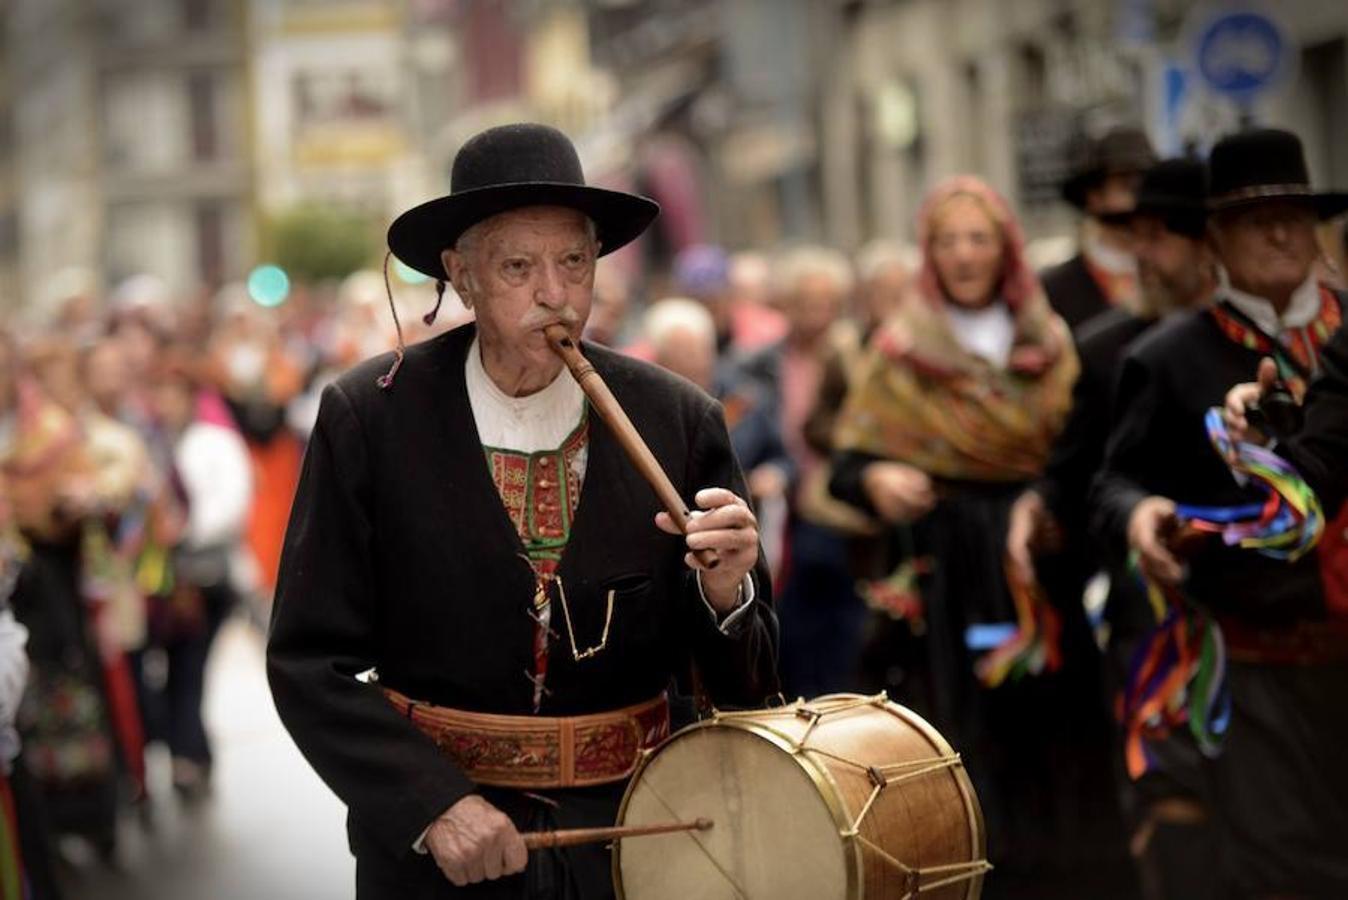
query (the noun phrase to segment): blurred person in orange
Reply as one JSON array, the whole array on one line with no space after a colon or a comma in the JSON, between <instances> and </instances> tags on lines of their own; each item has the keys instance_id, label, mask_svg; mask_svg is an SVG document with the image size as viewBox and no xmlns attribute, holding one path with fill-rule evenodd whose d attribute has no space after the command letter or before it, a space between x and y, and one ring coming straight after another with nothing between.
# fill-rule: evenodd
<instances>
[{"instance_id":1,"label":"blurred person in orange","mask_svg":"<svg viewBox=\"0 0 1348 900\"><path fill-rule=\"evenodd\" d=\"M232 290L217 297L220 318L210 343L210 381L219 389L238 428L248 446L254 469L254 489L247 529L247 543L256 566L257 586L265 598L273 591L291 502L298 482L303 447L301 442L285 421L288 404L302 392L307 373L305 363L282 339L273 311L262 309L240 290Z\"/></svg>"}]
</instances>

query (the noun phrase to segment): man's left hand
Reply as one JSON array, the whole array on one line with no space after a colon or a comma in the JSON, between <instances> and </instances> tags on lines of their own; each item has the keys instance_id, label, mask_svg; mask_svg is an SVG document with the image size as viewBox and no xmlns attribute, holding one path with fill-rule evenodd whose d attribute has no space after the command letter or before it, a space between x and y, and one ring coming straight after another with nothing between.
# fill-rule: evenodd
<instances>
[{"instance_id":1,"label":"man's left hand","mask_svg":"<svg viewBox=\"0 0 1348 900\"><path fill-rule=\"evenodd\" d=\"M690 551L684 558L690 567L700 571L702 587L708 601L719 613L728 613L739 603L741 585L745 576L757 564L759 537L756 518L747 503L733 492L723 488L707 488L698 492L695 499L700 509L691 513L686 541L689 551L708 549L715 551L720 563L714 568L708 569ZM666 511L656 515L656 526L667 533L676 534L681 533Z\"/></svg>"},{"instance_id":2,"label":"man's left hand","mask_svg":"<svg viewBox=\"0 0 1348 900\"><path fill-rule=\"evenodd\" d=\"M1238 384L1229 391L1225 399L1223 410L1223 417L1232 441L1254 443L1262 445L1267 443L1268 437L1250 424L1245 414L1250 406L1259 402L1263 395L1273 388L1277 379L1276 363L1270 358L1266 357L1260 361L1255 382Z\"/></svg>"}]
</instances>

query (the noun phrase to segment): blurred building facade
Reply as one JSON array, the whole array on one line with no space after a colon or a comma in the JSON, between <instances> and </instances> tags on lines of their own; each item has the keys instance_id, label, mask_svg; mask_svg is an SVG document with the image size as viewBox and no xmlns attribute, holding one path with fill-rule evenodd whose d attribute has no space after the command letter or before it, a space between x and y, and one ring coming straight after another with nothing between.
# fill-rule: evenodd
<instances>
[{"instance_id":1,"label":"blurred building facade","mask_svg":"<svg viewBox=\"0 0 1348 900\"><path fill-rule=\"evenodd\" d=\"M13 168L18 291L26 304L51 304L78 285L104 289L136 273L151 273L175 290L185 291L235 278L252 257L250 131L245 89L247 70L243 5L235 0L13 0L6 6L5 43L11 115L8 148ZM85 278L69 278L71 271L88 273Z\"/></svg>"},{"instance_id":2,"label":"blurred building facade","mask_svg":"<svg viewBox=\"0 0 1348 900\"><path fill-rule=\"evenodd\" d=\"M1144 124L1165 154L1205 146L1240 123L1236 107L1201 94L1191 73L1185 28L1194 0L298 0L0 0L6 47L0 71L0 298L10 304L48 301L54 273L76 266L103 289L140 270L158 275L176 295L239 278L257 261L267 220L299 205L337 206L382 223L401 209L447 190L452 156L468 136L492 124L529 118L555 124L575 137L592 181L649 193L666 208L659 226L626 263L656 269L681 247L701 240L768 248L799 240L822 240L849 251L876 237L909 237L920 196L937 178L962 170L983 174L1022 211L1031 237L1072 236L1075 217L1056 197L1074 139L1118 123ZM1295 78L1248 112L1254 121L1290 127L1303 136L1315 180L1348 188L1348 4L1318 0L1280 0L1273 8L1295 46Z\"/></svg>"}]
</instances>

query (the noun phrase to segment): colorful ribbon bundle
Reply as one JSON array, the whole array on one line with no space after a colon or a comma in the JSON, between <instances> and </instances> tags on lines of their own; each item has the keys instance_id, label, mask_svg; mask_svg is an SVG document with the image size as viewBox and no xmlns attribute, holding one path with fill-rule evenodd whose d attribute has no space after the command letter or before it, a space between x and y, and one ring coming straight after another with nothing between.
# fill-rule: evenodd
<instances>
[{"instance_id":1,"label":"colorful ribbon bundle","mask_svg":"<svg viewBox=\"0 0 1348 900\"><path fill-rule=\"evenodd\" d=\"M1154 763L1144 739L1165 737L1171 729L1187 724L1203 754L1216 755L1229 722L1230 698L1225 685L1226 653L1219 625L1176 590L1165 590L1152 583L1145 584L1159 623L1135 652L1128 681L1121 700L1120 717L1126 728L1126 761L1130 776L1137 780ZM1232 441L1218 408L1209 409L1204 421L1214 448L1227 463L1237 483L1263 491L1264 501L1230 507L1177 506L1177 514L1193 531L1221 535L1227 545L1249 549L1275 559L1295 561L1315 547L1324 531L1324 513L1313 491L1287 462L1259 445Z\"/></svg>"},{"instance_id":2,"label":"colorful ribbon bundle","mask_svg":"<svg viewBox=\"0 0 1348 900\"><path fill-rule=\"evenodd\" d=\"M1028 583L1017 575L1008 563L1006 570L1007 583L1012 595L1017 615L1016 627L1010 635L975 664L975 672L981 683L988 688L996 688L1008 680L1015 681L1025 676L1057 671L1062 663L1060 640L1062 620L1037 583ZM966 634L966 643L972 643Z\"/></svg>"},{"instance_id":3,"label":"colorful ribbon bundle","mask_svg":"<svg viewBox=\"0 0 1348 900\"><path fill-rule=\"evenodd\" d=\"M1154 607L1160 609L1159 623L1134 653L1127 684L1121 698L1120 718L1126 726L1125 759L1130 777L1136 780L1152 767L1154 760L1145 740L1164 738L1174 728L1188 726L1200 750L1208 756L1216 755L1230 719L1230 698L1225 685L1225 649L1220 628L1208 615L1184 600L1177 591L1161 591L1155 584L1146 584Z\"/></svg>"},{"instance_id":4,"label":"colorful ribbon bundle","mask_svg":"<svg viewBox=\"0 0 1348 900\"><path fill-rule=\"evenodd\" d=\"M1264 502L1234 507L1179 506L1176 513L1195 530L1220 534L1226 544L1254 550L1272 558L1295 562L1315 547L1324 531L1324 514L1316 495L1289 463L1268 449L1254 444L1232 441L1219 410L1212 407L1204 419L1213 447L1227 463L1239 485L1261 489L1265 495Z\"/></svg>"}]
</instances>

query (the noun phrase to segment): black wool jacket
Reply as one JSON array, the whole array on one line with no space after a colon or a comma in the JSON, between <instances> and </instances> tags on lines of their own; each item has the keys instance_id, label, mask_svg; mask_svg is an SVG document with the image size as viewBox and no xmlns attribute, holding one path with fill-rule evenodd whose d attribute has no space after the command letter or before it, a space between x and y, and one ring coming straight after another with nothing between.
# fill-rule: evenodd
<instances>
[{"instance_id":1,"label":"black wool jacket","mask_svg":"<svg viewBox=\"0 0 1348 900\"><path fill-rule=\"evenodd\" d=\"M374 383L392 362L389 354L363 363L324 390L285 540L267 653L268 676L280 716L306 758L349 809L348 828L389 855L404 856L428 823L475 787L455 765L359 675L375 669L379 682L418 700L465 710L522 715L532 713L533 573L491 478L467 397L464 369L475 326L468 325L411 348L389 391ZM579 647L595 644L603 631L608 590L617 591L607 648L592 658L574 661L557 599L546 695L540 715L577 715L614 709L650 699L695 665L705 691L718 706L756 706L777 690L774 656L776 626L765 565L755 571L756 600L727 636L717 626L684 562L684 541L655 528L656 499L603 422L591 413L587 469L572 534L559 569ZM718 404L682 378L588 344L584 352L633 421L686 501L703 487L723 486L747 495Z\"/></svg>"}]
</instances>

